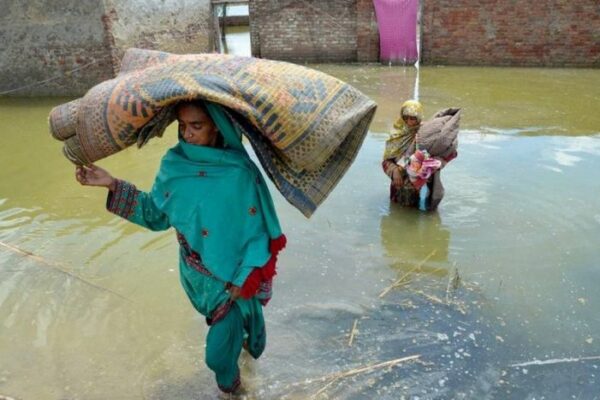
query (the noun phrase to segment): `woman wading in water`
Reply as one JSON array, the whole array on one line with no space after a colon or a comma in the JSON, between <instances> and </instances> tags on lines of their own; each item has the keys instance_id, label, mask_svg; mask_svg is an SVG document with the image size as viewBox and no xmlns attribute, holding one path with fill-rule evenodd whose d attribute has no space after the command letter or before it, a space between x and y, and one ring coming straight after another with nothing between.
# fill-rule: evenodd
<instances>
[{"instance_id":1,"label":"woman wading in water","mask_svg":"<svg viewBox=\"0 0 600 400\"><path fill-rule=\"evenodd\" d=\"M250 159L241 142L241 138L221 107L215 104L195 101L179 103L176 110L179 127L179 141L163 158L151 192L142 192L132 184L112 177L110 173L94 165L76 168L76 179L83 185L108 187L107 210L155 232L174 227L180 247L179 266L181 283L193 306L205 317L209 327L206 342L206 364L215 373L218 386L225 393L241 392L238 359L243 346L255 359L261 355L266 345L266 332L262 309L271 297L271 288L278 252L285 246L286 240L281 230L268 188L260 172Z\"/></svg>"},{"instance_id":2,"label":"woman wading in water","mask_svg":"<svg viewBox=\"0 0 600 400\"><path fill-rule=\"evenodd\" d=\"M422 210L435 210L443 198L444 190L441 181L440 172L443 167L457 156L457 137L460 114L460 109L447 109L439 111L431 120L423 123L423 108L420 102L413 100L408 100L401 105L400 118L395 122L393 131L386 143L382 165L384 172L391 178L390 191L390 199L394 202L406 207L417 207Z\"/></svg>"}]
</instances>

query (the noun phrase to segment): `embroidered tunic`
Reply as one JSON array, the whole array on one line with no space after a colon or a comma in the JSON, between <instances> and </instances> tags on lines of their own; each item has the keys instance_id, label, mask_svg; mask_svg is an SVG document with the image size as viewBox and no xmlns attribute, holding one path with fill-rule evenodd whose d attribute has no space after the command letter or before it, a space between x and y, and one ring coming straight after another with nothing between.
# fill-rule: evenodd
<instances>
[{"instance_id":1,"label":"embroidered tunic","mask_svg":"<svg viewBox=\"0 0 600 400\"><path fill-rule=\"evenodd\" d=\"M193 145L181 141L165 154L151 192L142 192L130 183L117 179L114 191L108 193L107 210L139 225L155 231L174 228L180 246L179 257L180 281L189 299L198 312L205 316L210 328L207 336L206 363L215 373L218 385L225 392L235 391L239 383L238 358L244 342L251 356L258 358L266 346L266 334L262 306L271 298L271 282L274 274L277 254L285 245L285 237L281 231L268 189L262 176L247 154L234 127L220 107L213 104L206 104L206 108L224 138L225 148L216 148ZM241 287L241 297L232 302L228 289L233 285Z\"/></svg>"}]
</instances>

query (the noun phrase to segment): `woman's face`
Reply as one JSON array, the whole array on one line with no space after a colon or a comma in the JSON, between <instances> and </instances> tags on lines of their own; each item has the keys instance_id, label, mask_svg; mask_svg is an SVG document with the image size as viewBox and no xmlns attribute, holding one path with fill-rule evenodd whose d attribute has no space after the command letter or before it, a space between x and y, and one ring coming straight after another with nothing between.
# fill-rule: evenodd
<instances>
[{"instance_id":1,"label":"woman's face","mask_svg":"<svg viewBox=\"0 0 600 400\"><path fill-rule=\"evenodd\" d=\"M418 125L419 123L417 117L411 116L404 116L403 118L405 122L408 127L414 127Z\"/></svg>"},{"instance_id":2,"label":"woman's face","mask_svg":"<svg viewBox=\"0 0 600 400\"><path fill-rule=\"evenodd\" d=\"M193 104L186 104L179 107L177 111L177 118L179 127L179 131L184 141L190 144L213 147L216 145L218 136L217 128L211 118L199 107Z\"/></svg>"}]
</instances>

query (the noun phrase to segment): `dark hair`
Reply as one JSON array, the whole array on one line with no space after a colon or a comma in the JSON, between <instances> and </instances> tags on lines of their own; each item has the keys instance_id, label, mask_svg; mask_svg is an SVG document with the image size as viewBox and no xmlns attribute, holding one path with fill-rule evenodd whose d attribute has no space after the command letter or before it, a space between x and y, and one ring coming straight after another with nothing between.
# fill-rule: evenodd
<instances>
[{"instance_id":1,"label":"dark hair","mask_svg":"<svg viewBox=\"0 0 600 400\"><path fill-rule=\"evenodd\" d=\"M206 107L206 105L204 101L200 99L194 99L192 100L184 100L177 103L174 109L176 114L179 111L180 107L187 106L193 106L201 109L206 115L210 117L210 115Z\"/></svg>"}]
</instances>

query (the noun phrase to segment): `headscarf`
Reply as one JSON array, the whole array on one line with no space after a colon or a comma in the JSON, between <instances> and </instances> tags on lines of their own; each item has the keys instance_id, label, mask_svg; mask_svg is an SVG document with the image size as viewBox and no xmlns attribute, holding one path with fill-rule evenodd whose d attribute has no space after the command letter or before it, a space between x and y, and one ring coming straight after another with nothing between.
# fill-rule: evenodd
<instances>
[{"instance_id":1,"label":"headscarf","mask_svg":"<svg viewBox=\"0 0 600 400\"><path fill-rule=\"evenodd\" d=\"M271 258L270 246L271 240L283 236L269 191L261 173L250 158L241 142L241 136L234 126L221 106L211 103L205 103L207 110L224 139L224 148L218 148L189 144L182 140L167 152L163 159L152 190L152 196L158 208L168 216L172 226L184 236L191 248L201 254L203 266L220 280L241 286L254 268L264 266Z\"/></svg>"},{"instance_id":2,"label":"headscarf","mask_svg":"<svg viewBox=\"0 0 600 400\"><path fill-rule=\"evenodd\" d=\"M402 105L400 111L400 116L394 124L394 128L389 138L386 142L384 154L384 159L396 158L404 154L410 145L414 140L423 118L423 108L420 102L413 100L407 100ZM417 126L409 127L405 122L403 118L407 116L416 117L418 122Z\"/></svg>"}]
</instances>

